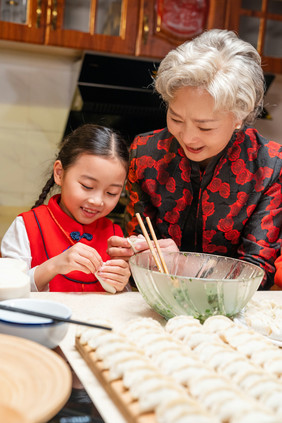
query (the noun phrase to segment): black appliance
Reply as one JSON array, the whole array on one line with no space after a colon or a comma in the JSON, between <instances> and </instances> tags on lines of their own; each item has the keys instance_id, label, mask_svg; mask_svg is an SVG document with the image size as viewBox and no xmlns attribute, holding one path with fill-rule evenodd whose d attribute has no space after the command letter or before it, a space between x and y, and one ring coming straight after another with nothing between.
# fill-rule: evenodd
<instances>
[{"instance_id":1,"label":"black appliance","mask_svg":"<svg viewBox=\"0 0 282 423\"><path fill-rule=\"evenodd\" d=\"M120 132L129 145L137 134L161 128L166 126L166 108L159 96L154 90L152 84L159 62L133 58L94 54L85 52L83 59L72 105L67 122L64 136L84 123L93 123L109 127ZM119 201L109 217L123 228L123 215L126 203L126 198L124 190Z\"/></svg>"},{"instance_id":2,"label":"black appliance","mask_svg":"<svg viewBox=\"0 0 282 423\"><path fill-rule=\"evenodd\" d=\"M135 135L154 129L163 128L166 124L166 109L158 94L154 92L152 84L154 75L160 62L133 58L85 53L83 58L74 99L67 123L65 135L84 123L93 123L110 127L120 132L130 145Z\"/></svg>"}]
</instances>

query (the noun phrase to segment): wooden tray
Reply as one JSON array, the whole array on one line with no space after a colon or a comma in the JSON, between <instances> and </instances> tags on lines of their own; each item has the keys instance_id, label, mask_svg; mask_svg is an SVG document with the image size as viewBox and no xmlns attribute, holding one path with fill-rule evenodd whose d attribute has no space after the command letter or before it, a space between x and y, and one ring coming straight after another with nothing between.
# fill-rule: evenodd
<instances>
[{"instance_id":1,"label":"wooden tray","mask_svg":"<svg viewBox=\"0 0 282 423\"><path fill-rule=\"evenodd\" d=\"M0 411L1 405L10 419L4 422L12 421L12 415L23 415L25 418L24 422L33 423L42 423L49 420L63 407L70 395L72 384L72 378L70 368L62 358L53 351L35 342L22 338L8 335L0 334Z\"/></svg>"},{"instance_id":2,"label":"wooden tray","mask_svg":"<svg viewBox=\"0 0 282 423\"><path fill-rule=\"evenodd\" d=\"M103 367L103 362L97 359L94 351L87 345L83 345L79 342L79 338L76 337L75 345L77 349L90 368L108 394L128 422L129 423L156 423L155 414L153 413L140 413L138 401L133 399L128 389L124 387L122 380L117 380L111 381L109 377L109 371Z\"/></svg>"}]
</instances>

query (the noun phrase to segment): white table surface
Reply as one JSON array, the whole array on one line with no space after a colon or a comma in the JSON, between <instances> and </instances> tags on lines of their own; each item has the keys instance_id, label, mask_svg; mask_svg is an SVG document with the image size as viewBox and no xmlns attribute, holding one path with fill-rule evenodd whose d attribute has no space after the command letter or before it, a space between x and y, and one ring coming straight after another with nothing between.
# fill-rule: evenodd
<instances>
[{"instance_id":1,"label":"white table surface","mask_svg":"<svg viewBox=\"0 0 282 423\"><path fill-rule=\"evenodd\" d=\"M107 319L112 322L114 327L125 324L131 319L135 319L139 317L151 317L164 324L165 320L150 308L138 292L129 292L116 294L98 293L74 294L76 293L51 293L31 293L31 297L41 299L52 300L64 303L72 309L72 318L79 320ZM61 349L77 375L84 386L95 406L106 423L126 423L126 421L90 369L84 360L74 347L75 335L78 327L70 323L68 331L66 336L60 345ZM257 291L252 299L275 299L276 302L282 304L282 291Z\"/></svg>"}]
</instances>

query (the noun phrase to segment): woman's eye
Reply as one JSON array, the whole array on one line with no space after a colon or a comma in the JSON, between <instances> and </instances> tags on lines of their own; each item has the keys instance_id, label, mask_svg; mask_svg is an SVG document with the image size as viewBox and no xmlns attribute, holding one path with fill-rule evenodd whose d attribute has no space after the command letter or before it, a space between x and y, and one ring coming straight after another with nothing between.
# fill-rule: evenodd
<instances>
[{"instance_id":1,"label":"woman's eye","mask_svg":"<svg viewBox=\"0 0 282 423\"><path fill-rule=\"evenodd\" d=\"M204 132L206 131L210 131L213 129L211 128L199 128L199 130Z\"/></svg>"},{"instance_id":2,"label":"woman's eye","mask_svg":"<svg viewBox=\"0 0 282 423\"><path fill-rule=\"evenodd\" d=\"M176 123L180 123L183 122L179 120L174 118L171 118L172 121Z\"/></svg>"}]
</instances>

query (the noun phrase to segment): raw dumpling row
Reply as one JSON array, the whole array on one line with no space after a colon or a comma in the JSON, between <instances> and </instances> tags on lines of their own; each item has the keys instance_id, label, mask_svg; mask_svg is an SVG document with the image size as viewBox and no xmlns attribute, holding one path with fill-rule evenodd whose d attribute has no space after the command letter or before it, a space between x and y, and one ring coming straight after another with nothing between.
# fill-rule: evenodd
<instances>
[{"instance_id":1,"label":"raw dumpling row","mask_svg":"<svg viewBox=\"0 0 282 423\"><path fill-rule=\"evenodd\" d=\"M220 420L210 414L196 401L189 395L186 389L161 371L136 343L132 342L126 335L129 325L124 331L118 332L114 331L110 332L97 329L82 328L77 334L81 345L88 345L95 353L96 357L103 361L103 367L109 371L110 380L122 379L124 385L130 392L132 398L138 401L140 413L153 412L160 413L156 421L160 423L221 423ZM152 319L142 319L134 322L134 333L141 337L153 336L162 336L164 340L170 341L160 324ZM175 345L182 346L177 340ZM104 324L107 322L98 322L98 324Z\"/></svg>"},{"instance_id":2,"label":"raw dumpling row","mask_svg":"<svg viewBox=\"0 0 282 423\"><path fill-rule=\"evenodd\" d=\"M275 301L267 299L259 302L255 300L251 300L247 305L244 311L243 316L244 320L249 327L275 340L282 341L282 305L275 303Z\"/></svg>"},{"instance_id":3,"label":"raw dumpling row","mask_svg":"<svg viewBox=\"0 0 282 423\"><path fill-rule=\"evenodd\" d=\"M260 351L258 340L262 343L262 351L280 350L261 336L256 337L246 329L237 333L241 335L240 342L236 336L236 326L230 319L219 316L210 317L203 326L195 319L189 316L179 316L169 320L164 329L156 320L145 318L134 319L118 330L110 332L82 328L80 334L80 343L89 345L95 352L109 371L111 380L122 379L124 385L130 392L132 397L138 400L141 412L154 411L158 423L214 423L279 423L278 415L281 411L281 383L274 373L270 376L261 363L251 361L250 348ZM252 347L239 351L250 343Z\"/></svg>"},{"instance_id":4,"label":"raw dumpling row","mask_svg":"<svg viewBox=\"0 0 282 423\"><path fill-rule=\"evenodd\" d=\"M169 320L166 326L167 332L175 337L192 350L202 362L204 362L209 366L219 375L226 377L238 387L245 398L251 397L268 408L277 415L282 415L282 351L265 337L243 326L239 326L225 316L214 316L209 318L201 325L191 317L187 316L179 316Z\"/></svg>"},{"instance_id":5,"label":"raw dumpling row","mask_svg":"<svg viewBox=\"0 0 282 423\"><path fill-rule=\"evenodd\" d=\"M144 329L145 323L140 320L130 322L122 333L138 346L163 373L171 377L178 383L186 388L192 398L206 408L212 415L216 415L221 422L236 423L273 423L279 421L276 411L270 407L264 406L257 399L239 386L236 380L232 380L229 375L218 372L213 364L208 362L210 357L217 353L228 355L229 361L235 361L241 357L245 364L250 362L244 355L240 354L229 345L222 341L220 337L214 332L207 333L199 321L189 316L179 316L168 320L164 331L161 326ZM168 422L173 420L160 418L160 408L156 412L158 420ZM265 374L262 369L255 366L256 372ZM273 377L278 386L282 386L278 380ZM229 322L233 325L232 321L226 318L225 325ZM186 341L191 338L191 345Z\"/></svg>"}]
</instances>

